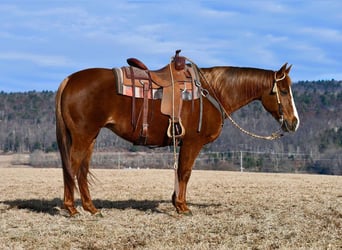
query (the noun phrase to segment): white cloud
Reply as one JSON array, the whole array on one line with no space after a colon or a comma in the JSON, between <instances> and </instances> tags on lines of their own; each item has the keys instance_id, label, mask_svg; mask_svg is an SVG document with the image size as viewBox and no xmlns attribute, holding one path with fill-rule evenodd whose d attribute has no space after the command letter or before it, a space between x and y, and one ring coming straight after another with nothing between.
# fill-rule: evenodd
<instances>
[{"instance_id":1,"label":"white cloud","mask_svg":"<svg viewBox=\"0 0 342 250\"><path fill-rule=\"evenodd\" d=\"M337 29L328 28L314 27L304 27L299 29L299 32L303 35L309 36L318 40L324 40L326 41L335 43L336 42L342 42L342 31Z\"/></svg>"},{"instance_id":2,"label":"white cloud","mask_svg":"<svg viewBox=\"0 0 342 250\"><path fill-rule=\"evenodd\" d=\"M217 0L209 1L136 1L42 1L38 0L26 1L17 1L3 0L0 4L0 31L1 47L0 60L2 64L0 80L13 78L13 83L22 73L13 74L9 69L18 66L44 68L44 72L55 72L56 68L67 72L84 67L101 66L119 66L125 64L126 57L138 57L153 69L164 66L177 49L182 49L182 54L192 59L200 66L207 67L221 65L230 65L260 67L274 69L287 60L295 65L293 73L298 80L304 80L309 76L315 79L327 72L336 72L342 67L341 50L342 33L340 26L342 19L340 12L342 2L338 0L314 1L310 4L300 1L281 0L239 1L234 2ZM33 82L37 75L26 72L23 78ZM46 81L53 82L52 76L45 76ZM58 73L56 83L60 81Z\"/></svg>"},{"instance_id":3,"label":"white cloud","mask_svg":"<svg viewBox=\"0 0 342 250\"><path fill-rule=\"evenodd\" d=\"M50 66L57 67L64 67L73 65L73 63L68 59L64 56L52 55L42 55L30 53L10 52L4 52L0 53L0 60L11 61L24 61L35 64L39 66L43 66L50 67Z\"/></svg>"}]
</instances>

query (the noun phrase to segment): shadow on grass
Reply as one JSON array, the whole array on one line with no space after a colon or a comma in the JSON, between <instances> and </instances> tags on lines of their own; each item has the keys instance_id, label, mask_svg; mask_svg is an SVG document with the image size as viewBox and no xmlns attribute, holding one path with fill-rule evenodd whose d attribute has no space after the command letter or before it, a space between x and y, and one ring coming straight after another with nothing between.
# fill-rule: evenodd
<instances>
[{"instance_id":1,"label":"shadow on grass","mask_svg":"<svg viewBox=\"0 0 342 250\"><path fill-rule=\"evenodd\" d=\"M37 199L26 199L28 200L22 199L10 200L0 201L0 203L2 203L10 207L7 209L25 209L29 210L33 212L41 213L45 213L49 214L54 215L58 213L56 209L56 207L60 206L62 203L61 199L55 198L56 199L49 200L45 200L45 199L41 200Z\"/></svg>"},{"instance_id":2,"label":"shadow on grass","mask_svg":"<svg viewBox=\"0 0 342 250\"><path fill-rule=\"evenodd\" d=\"M92 201L96 207L100 209L118 209L122 210L127 209L135 209L141 211L150 211L159 213L161 212L157 209L160 203L167 203L171 201L159 200L132 200L134 199L119 201L113 201L96 199ZM59 213L58 209L62 206L63 201L58 198L50 200L28 199L29 200L21 199L2 201L1 203L8 205L11 208L21 209L25 209L29 210L33 212L42 213L46 213L51 215L55 215ZM75 203L76 206L80 206L82 202L78 199Z\"/></svg>"},{"instance_id":3,"label":"shadow on grass","mask_svg":"<svg viewBox=\"0 0 342 250\"><path fill-rule=\"evenodd\" d=\"M150 211L153 213L168 213L163 211L158 208L160 204L171 204L171 200L137 200L133 199L116 201L104 200L96 199L92 201L97 209L117 209L122 210L129 209L133 209L146 212L146 211ZM8 209L26 209L38 213L44 213L52 215L56 215L59 214L59 209L62 205L62 201L59 197L51 200L27 199L21 199L1 201L0 202L8 206ZM202 208L214 206L220 206L220 204L197 204L191 203L188 205L192 206ZM81 202L79 199L75 201L76 206L80 206Z\"/></svg>"}]
</instances>

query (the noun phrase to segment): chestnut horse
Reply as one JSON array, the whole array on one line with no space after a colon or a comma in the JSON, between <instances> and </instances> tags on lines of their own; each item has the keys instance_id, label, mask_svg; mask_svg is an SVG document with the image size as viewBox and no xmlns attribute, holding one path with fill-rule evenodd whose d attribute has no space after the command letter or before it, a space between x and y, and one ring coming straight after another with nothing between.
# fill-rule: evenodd
<instances>
[{"instance_id":1,"label":"chestnut horse","mask_svg":"<svg viewBox=\"0 0 342 250\"><path fill-rule=\"evenodd\" d=\"M224 119L238 109L254 100L260 100L265 108L276 120L281 121L282 130L287 132L296 131L299 125L299 119L292 94L289 74L290 68L285 64L277 71L251 68L229 67L200 68L200 81L205 94L202 101L202 122L200 131L198 131L199 116L201 106L199 100L191 101L183 101L181 116L182 122L186 132L179 147L178 166L177 173L178 179L175 185L175 191L172 196L172 201L178 213L191 213L186 203L186 194L187 186L195 159L204 145L214 141L220 135ZM74 204L74 191L77 181L83 208L93 214L99 213L93 204L89 191L87 177L89 170L89 164L96 138L101 128L106 127L127 141L134 142L139 138L140 130L134 128L131 122L132 106L131 97L117 94L115 79L112 69L93 68L77 72L69 76L61 83L56 96L56 134L62 162L64 183L64 207L72 216L78 212ZM160 112L161 100L149 100L150 112L154 113L149 123L149 130L148 144L161 147L170 145L170 139L166 136L170 118ZM143 100L136 98L136 110L142 110ZM137 125L141 126L141 118L137 115ZM216 100L215 106L208 96Z\"/></svg>"}]
</instances>

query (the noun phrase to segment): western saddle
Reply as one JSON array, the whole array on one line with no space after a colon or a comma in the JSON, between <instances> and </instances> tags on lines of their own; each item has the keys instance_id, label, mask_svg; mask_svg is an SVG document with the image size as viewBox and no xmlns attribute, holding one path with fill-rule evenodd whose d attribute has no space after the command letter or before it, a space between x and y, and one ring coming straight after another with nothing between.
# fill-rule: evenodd
<instances>
[{"instance_id":1,"label":"western saddle","mask_svg":"<svg viewBox=\"0 0 342 250\"><path fill-rule=\"evenodd\" d=\"M199 78L196 68L191 64L186 63L187 59L179 54L181 50L177 50L170 63L164 67L158 70L149 70L145 64L136 58L128 58L127 63L131 66L121 67L121 74L122 80L121 93L132 97L132 124L135 129L137 125L136 116L135 114L136 110L135 98L143 98L142 123L142 130L137 144L147 144L148 132L148 127L149 99L161 99L161 112L169 117L169 126L166 133L170 137L182 138L186 132L181 121L181 112L183 99L193 101L201 96L194 82ZM129 94L122 92L123 87L130 89ZM115 75L119 76L117 70Z\"/></svg>"}]
</instances>

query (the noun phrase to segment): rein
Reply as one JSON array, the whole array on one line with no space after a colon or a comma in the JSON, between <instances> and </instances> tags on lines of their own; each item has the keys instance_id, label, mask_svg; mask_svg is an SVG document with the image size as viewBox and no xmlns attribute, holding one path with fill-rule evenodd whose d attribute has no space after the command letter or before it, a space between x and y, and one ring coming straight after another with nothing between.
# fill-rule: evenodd
<instances>
[{"instance_id":1,"label":"rein","mask_svg":"<svg viewBox=\"0 0 342 250\"><path fill-rule=\"evenodd\" d=\"M280 128L276 131L267 136L262 135L258 135L252 132L248 131L243 128L232 118L218 99L216 95L211 86L198 66L192 62L196 67L200 74L203 78L208 86L211 88L213 93L214 93L214 97L211 96L208 90L202 87L200 83L197 85L200 89L202 95L208 99L222 114L223 118L225 116L224 115L230 120L232 124L242 132L250 136L255 138L269 140L273 140L278 139L283 136L281 127L282 127L284 123L282 105L280 100L279 91L277 84L277 82L281 81L281 80L285 79L286 75L284 72L284 74L281 78L277 79L276 76L276 72L274 72L274 80L273 84L272 93L276 94L278 106L279 108L280 118L279 120L280 124Z\"/></svg>"},{"instance_id":2,"label":"rein","mask_svg":"<svg viewBox=\"0 0 342 250\"><path fill-rule=\"evenodd\" d=\"M177 198L179 194L179 187L178 170L178 166L177 147L178 141L175 134L175 125L174 127L175 118L174 120L175 114L175 91L174 86L175 84L173 76L171 63L174 58L175 57L172 57L169 64L170 73L172 88L172 119L171 117L172 125L171 123L172 129L172 136L173 146L174 166L173 166L175 177L174 186L174 190Z\"/></svg>"}]
</instances>

